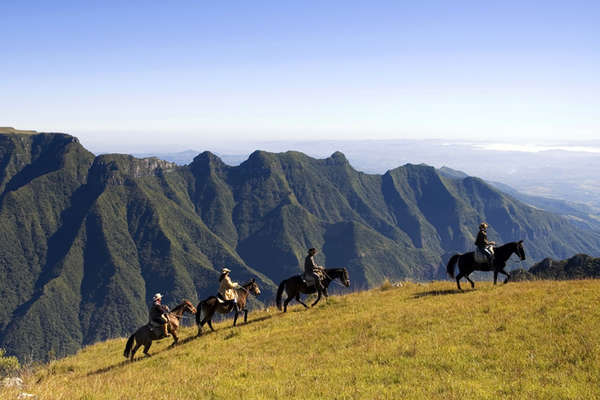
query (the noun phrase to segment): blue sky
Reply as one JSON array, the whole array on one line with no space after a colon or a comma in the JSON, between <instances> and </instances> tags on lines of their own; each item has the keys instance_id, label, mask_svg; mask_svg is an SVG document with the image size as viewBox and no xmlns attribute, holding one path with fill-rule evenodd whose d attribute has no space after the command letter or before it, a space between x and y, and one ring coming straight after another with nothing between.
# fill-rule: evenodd
<instances>
[{"instance_id":1,"label":"blue sky","mask_svg":"<svg viewBox=\"0 0 600 400\"><path fill-rule=\"evenodd\" d=\"M467 2L335 1L159 1L48 1L44 2L3 0L0 4L3 26L0 47L4 58L0 64L0 126L72 133L95 146L116 141L160 146L175 142L198 149L207 141L249 139L357 139L440 138L460 140L525 141L540 143L600 138L600 2L542 1Z\"/></svg>"}]
</instances>

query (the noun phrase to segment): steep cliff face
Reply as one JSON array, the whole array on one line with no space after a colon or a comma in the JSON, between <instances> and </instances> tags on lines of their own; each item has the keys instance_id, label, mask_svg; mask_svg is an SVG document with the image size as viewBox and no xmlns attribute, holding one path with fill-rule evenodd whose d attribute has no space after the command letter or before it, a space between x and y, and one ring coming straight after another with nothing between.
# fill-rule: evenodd
<instances>
[{"instance_id":1,"label":"steep cliff face","mask_svg":"<svg viewBox=\"0 0 600 400\"><path fill-rule=\"evenodd\" d=\"M182 167L154 158L142 159L116 154L93 156L72 136L61 134L0 134L0 297L5 300L0 312L0 346L19 356L40 359L72 353L86 343L127 334L147 321L147 306L153 293L162 292L171 307L185 298L194 302L216 292L220 268L227 266L239 282L256 277L263 293L253 304L271 301L278 282L301 271L306 249L314 246L322 250L316 261L329 267L348 267L354 287L367 288L387 278L435 279L444 277L442 268L450 253L471 250L476 226L482 219L491 223L490 238L499 242L524 239L529 259L578 253L599 254L600 240L597 234L575 228L562 218L528 207L504 195L475 178L449 179L425 165L407 165L376 176L355 171L340 152L320 161L294 151L278 154L257 151L238 167L228 166L208 151L197 156L190 165Z\"/></svg>"}]
</instances>

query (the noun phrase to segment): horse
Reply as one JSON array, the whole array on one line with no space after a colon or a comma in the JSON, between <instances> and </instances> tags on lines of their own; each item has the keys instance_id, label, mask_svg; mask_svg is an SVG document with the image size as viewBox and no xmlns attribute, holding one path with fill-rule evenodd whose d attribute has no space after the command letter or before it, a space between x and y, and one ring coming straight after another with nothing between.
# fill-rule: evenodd
<instances>
[{"instance_id":1,"label":"horse","mask_svg":"<svg viewBox=\"0 0 600 400\"><path fill-rule=\"evenodd\" d=\"M158 340L162 338L160 332L155 332L160 329L151 329L150 324L146 324L138 329L135 333L130 336L126 344L124 352L124 357L126 358L130 357L130 360L133 361L134 355L140 346L144 345L143 353L148 357L152 356L148 352L153 340ZM184 300L183 302L175 307L167 314L168 318L168 331L173 335L173 341L171 347L176 345L179 339L177 335L180 323L180 321L185 311L196 315L196 309L190 301ZM131 349L135 340L135 346Z\"/></svg>"},{"instance_id":2,"label":"horse","mask_svg":"<svg viewBox=\"0 0 600 400\"><path fill-rule=\"evenodd\" d=\"M202 335L202 327L207 323L211 330L214 331L212 324L212 318L215 312L226 314L230 313L234 307L230 304L221 303L216 296L211 296L200 302L197 307L198 311L196 315L196 323L198 326L198 336ZM257 296L261 293L259 288L254 278L252 280L242 285L238 288L232 289L236 292L237 304L238 306L235 310L235 314L233 324L235 327L240 311L244 311L244 323L247 322L248 311L246 308L248 295L251 293ZM202 320L202 313L206 316Z\"/></svg>"},{"instance_id":3,"label":"horse","mask_svg":"<svg viewBox=\"0 0 600 400\"><path fill-rule=\"evenodd\" d=\"M475 252L470 252L462 254L456 254L451 257L447 265L447 272L450 277L454 279L455 265L458 260L458 268L459 272L456 276L458 289L462 291L460 284L460 278L465 277L474 289L475 283L468 277L474 270L483 271L494 271L494 286L497 282L497 277L499 272L507 276L504 281L505 285L509 280L511 276L505 269L506 262L513 253L520 257L520 260L525 260L525 252L523 246L523 240L516 242L511 242L499 247L494 247L494 255L493 267L488 264L478 264L475 260Z\"/></svg>"},{"instance_id":4,"label":"horse","mask_svg":"<svg viewBox=\"0 0 600 400\"><path fill-rule=\"evenodd\" d=\"M317 292L316 285L308 286L299 274L281 282L278 289L276 297L277 306L279 310L282 310L281 303L282 295L285 288L287 296L286 300L284 302L283 312L286 312L288 303L294 298L306 308L310 308L305 303L300 300L300 293L309 294ZM323 294L328 298L327 288L334 279L339 279L345 287L349 287L350 283L349 276L346 268L333 268L331 269L325 269L324 278L322 283L324 290ZM319 301L321 297L321 292L319 289L317 298L311 307L315 306Z\"/></svg>"}]
</instances>

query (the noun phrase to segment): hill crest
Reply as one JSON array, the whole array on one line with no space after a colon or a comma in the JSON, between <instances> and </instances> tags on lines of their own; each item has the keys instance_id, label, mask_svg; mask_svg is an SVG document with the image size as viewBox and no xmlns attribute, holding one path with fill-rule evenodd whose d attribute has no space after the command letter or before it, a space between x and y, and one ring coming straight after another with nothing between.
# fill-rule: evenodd
<instances>
[{"instance_id":1,"label":"hill crest","mask_svg":"<svg viewBox=\"0 0 600 400\"><path fill-rule=\"evenodd\" d=\"M60 356L72 353L83 345L124 334L147 320L147 305L155 292L167 293L166 302L171 305L185 298L195 302L216 292L219 272L225 265L232 270L234 280L243 281L256 277L264 294L252 302L256 306L272 301L278 282L301 271L307 248L320 248L317 262L328 267L346 267L356 288L374 287L386 278L427 280L445 278L445 263L451 253L472 250L476 226L483 220L490 222L490 239L502 242L524 239L528 259L537 260L548 256L563 258L579 252L597 255L600 251L600 235L576 228L563 218L531 208L501 193L479 179L448 179L429 166L405 165L378 176L355 171L340 152L323 159L315 159L298 152L274 153L258 151L237 167L228 166L208 151L197 156L192 164L180 167L157 159L139 159L124 155L92 155L72 136L61 134L43 134L27 136L0 135L0 223L3 227L0 250L0 296L7 300L0 312L0 345L10 353L45 360L50 353Z\"/></svg>"}]
</instances>

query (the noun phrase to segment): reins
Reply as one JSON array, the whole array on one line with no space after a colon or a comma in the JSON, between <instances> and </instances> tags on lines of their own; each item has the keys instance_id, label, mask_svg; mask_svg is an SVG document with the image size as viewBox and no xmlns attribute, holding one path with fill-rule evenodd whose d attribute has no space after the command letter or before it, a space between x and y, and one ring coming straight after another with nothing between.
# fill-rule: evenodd
<instances>
[{"instance_id":1,"label":"reins","mask_svg":"<svg viewBox=\"0 0 600 400\"><path fill-rule=\"evenodd\" d=\"M322 273L323 271L324 276L330 280L330 282L332 282L342 287L346 287L345 285L339 282L337 282L337 280L328 275L325 269L323 269Z\"/></svg>"}]
</instances>

